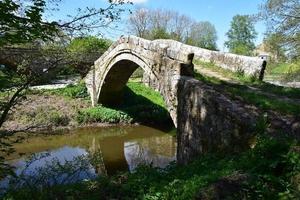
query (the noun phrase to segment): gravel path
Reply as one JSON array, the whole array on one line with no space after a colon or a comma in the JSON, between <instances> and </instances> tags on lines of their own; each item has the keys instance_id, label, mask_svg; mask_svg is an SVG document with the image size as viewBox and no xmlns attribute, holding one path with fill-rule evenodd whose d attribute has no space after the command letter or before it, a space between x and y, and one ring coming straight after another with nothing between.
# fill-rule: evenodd
<instances>
[{"instance_id":1,"label":"gravel path","mask_svg":"<svg viewBox=\"0 0 300 200\"><path fill-rule=\"evenodd\" d=\"M55 80L51 82L53 83L45 85L31 86L30 89L37 90L45 90L58 89L67 87L67 86L72 84L73 85L79 84L78 83L80 79L80 77L73 77L69 79L65 79Z\"/></svg>"}]
</instances>

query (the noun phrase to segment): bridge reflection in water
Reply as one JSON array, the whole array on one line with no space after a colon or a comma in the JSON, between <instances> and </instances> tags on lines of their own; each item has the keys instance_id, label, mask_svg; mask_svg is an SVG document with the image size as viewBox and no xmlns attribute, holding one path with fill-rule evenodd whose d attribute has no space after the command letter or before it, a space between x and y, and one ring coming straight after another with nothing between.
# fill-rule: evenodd
<instances>
[{"instance_id":1,"label":"bridge reflection in water","mask_svg":"<svg viewBox=\"0 0 300 200\"><path fill-rule=\"evenodd\" d=\"M80 169L76 175L76 180L73 178L68 178L72 182L101 175L112 175L119 171L127 170L132 171L138 166L143 164L163 168L176 159L176 138L166 132L152 128L143 126L134 126L130 127L91 128L79 129L70 134L36 137L30 138L25 142L15 145L16 153L7 158L8 162L12 164L16 167L16 172L18 175L27 176L31 178L36 175L40 174L43 168L48 171L52 169L51 164L59 162L62 166L67 163L71 163L78 158L84 158L84 162L81 160L79 164L85 163L88 165L80 168L79 166L75 169ZM47 173L52 176L50 182L63 182L62 177L65 179L67 174L62 175L61 172L57 173L60 177L55 178L55 173ZM32 160L28 166L28 159L33 152L40 159ZM23 152L24 156L20 157L19 154ZM78 165L78 162L74 162L74 165ZM55 166L53 169L57 169Z\"/></svg>"}]
</instances>

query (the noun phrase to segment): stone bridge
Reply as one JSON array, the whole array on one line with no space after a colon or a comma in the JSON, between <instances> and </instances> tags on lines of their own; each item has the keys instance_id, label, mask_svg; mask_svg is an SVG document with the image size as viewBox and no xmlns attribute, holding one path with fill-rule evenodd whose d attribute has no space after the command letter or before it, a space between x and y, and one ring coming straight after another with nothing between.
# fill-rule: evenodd
<instances>
[{"instance_id":1,"label":"stone bridge","mask_svg":"<svg viewBox=\"0 0 300 200\"><path fill-rule=\"evenodd\" d=\"M206 150L221 144L231 145L231 141L237 141L248 134L244 126L239 123L242 119L252 123L254 119L242 108L215 91L193 78L193 58L208 62L213 62L221 67L235 71L242 71L246 74L258 77L263 71L264 61L259 58L242 56L203 49L187 45L171 40L159 40L151 41L132 36L122 37L109 48L95 63L93 68L86 77L85 81L94 106L99 103L106 105L118 104L122 99L122 91L133 72L140 66L153 83L155 82L155 90L159 91L163 97L174 124L178 129L178 156L179 160L184 157L188 157L185 161L189 158ZM207 145L196 145L205 140ZM195 141L191 144L191 138ZM239 132L243 132L243 136Z\"/></svg>"}]
</instances>

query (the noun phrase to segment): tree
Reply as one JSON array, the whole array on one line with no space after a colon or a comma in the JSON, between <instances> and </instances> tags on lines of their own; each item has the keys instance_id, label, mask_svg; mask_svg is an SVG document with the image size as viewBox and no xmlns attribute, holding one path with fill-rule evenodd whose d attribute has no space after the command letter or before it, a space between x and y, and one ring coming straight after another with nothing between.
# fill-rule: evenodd
<instances>
[{"instance_id":1,"label":"tree","mask_svg":"<svg viewBox=\"0 0 300 200\"><path fill-rule=\"evenodd\" d=\"M42 18L45 9L46 3L44 0L32 0L31 5L27 6L23 6L21 2L9 0L0 1L0 11L1 15L0 22L0 47L7 44L24 43L38 38L39 39L46 40L50 38L56 33L57 29L55 22L51 23L44 22Z\"/></svg>"},{"instance_id":2,"label":"tree","mask_svg":"<svg viewBox=\"0 0 300 200\"><path fill-rule=\"evenodd\" d=\"M195 23L192 25L190 34L187 39L187 44L193 45L196 46L203 48L212 50L216 50L217 48L216 42L217 40L217 33L215 27L210 22L206 21L202 22Z\"/></svg>"},{"instance_id":3,"label":"tree","mask_svg":"<svg viewBox=\"0 0 300 200\"><path fill-rule=\"evenodd\" d=\"M119 6L124 4L125 0L109 0L109 5L105 8L94 8L78 9L77 14L68 21L63 19L52 22L45 21L44 13L49 8L49 3L59 3L61 0L4 0L0 2L0 11L1 15L0 22L0 48L4 46L28 43L32 43L36 41L42 41L46 42L53 41L60 37L60 32L64 35L73 36L95 31L101 34L101 30L108 27L114 21L120 19L120 14L125 10ZM23 55L23 59L19 61L16 74L21 81L5 91L9 93L7 100L0 102L0 129L7 117L11 109L21 100L29 86L34 83L45 78L48 74L51 71L65 65L66 56L69 57L66 53L66 48L59 48L55 51L44 49L41 44L41 48L37 49L34 55ZM46 67L41 70L41 64Z\"/></svg>"},{"instance_id":4,"label":"tree","mask_svg":"<svg viewBox=\"0 0 300 200\"><path fill-rule=\"evenodd\" d=\"M274 61L285 61L286 59L285 50L286 52L284 45L282 45L283 43L284 37L280 34L272 33L274 34L268 34L264 40L263 43L265 46L265 51L270 52L272 57L273 60L274 58Z\"/></svg>"},{"instance_id":5,"label":"tree","mask_svg":"<svg viewBox=\"0 0 300 200\"><path fill-rule=\"evenodd\" d=\"M68 21L64 18L54 21L47 21L44 16L46 11L59 9L51 9L51 4L57 4L62 0L4 0L0 2L0 11L1 15L0 22L0 46L32 42L38 40L47 41L52 39L57 36L62 32L71 36L76 36L93 32L100 34L102 34L103 29L108 27L112 22L120 19L121 13L125 11L121 6L126 3L125 0L109 0L109 5L105 8L95 8L87 7L84 9L79 9L75 16L68 16Z\"/></svg>"},{"instance_id":6,"label":"tree","mask_svg":"<svg viewBox=\"0 0 300 200\"><path fill-rule=\"evenodd\" d=\"M112 43L112 42L106 39L103 39L92 36L87 36L89 37L82 37L73 39L67 48L67 51L70 55L72 61L71 65L75 68L75 71L79 73L83 77L85 77L89 70L90 70L92 63L98 59L109 47Z\"/></svg>"},{"instance_id":7,"label":"tree","mask_svg":"<svg viewBox=\"0 0 300 200\"><path fill-rule=\"evenodd\" d=\"M300 0L265 0L264 4L261 5L261 10L260 14L262 19L266 20L268 28L268 34L271 35L275 34L277 38L279 35L280 39L276 44L285 49L286 54L292 59L299 59L300 55Z\"/></svg>"},{"instance_id":8,"label":"tree","mask_svg":"<svg viewBox=\"0 0 300 200\"><path fill-rule=\"evenodd\" d=\"M129 20L130 28L129 26L130 31L139 37L146 38L149 33L148 34L149 27L148 27L150 23L149 22L150 20L149 11L145 9L138 9L130 16Z\"/></svg>"},{"instance_id":9,"label":"tree","mask_svg":"<svg viewBox=\"0 0 300 200\"><path fill-rule=\"evenodd\" d=\"M253 20L247 15L237 15L233 17L230 30L229 30L226 34L229 40L225 42L225 46L228 47L230 52L243 55L252 55L252 53L255 48L254 39L256 38L257 34L255 30Z\"/></svg>"},{"instance_id":10,"label":"tree","mask_svg":"<svg viewBox=\"0 0 300 200\"><path fill-rule=\"evenodd\" d=\"M214 50L216 50L216 44L217 36L215 28L211 23L207 22L197 22L189 17L185 15L180 14L174 11L157 9L158 10L153 10L145 9L141 8L134 11L132 15L129 20L129 29L131 33L143 38L152 40L155 39L171 39L192 45Z\"/></svg>"}]
</instances>

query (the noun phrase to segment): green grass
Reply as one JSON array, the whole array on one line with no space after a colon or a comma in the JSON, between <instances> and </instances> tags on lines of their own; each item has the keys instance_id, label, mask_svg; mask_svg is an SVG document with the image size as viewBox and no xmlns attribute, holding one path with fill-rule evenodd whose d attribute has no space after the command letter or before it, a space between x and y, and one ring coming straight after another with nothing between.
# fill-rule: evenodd
<instances>
[{"instance_id":1,"label":"green grass","mask_svg":"<svg viewBox=\"0 0 300 200\"><path fill-rule=\"evenodd\" d=\"M250 77L245 75L241 73L233 72L229 70L224 69L212 63L208 62L204 62L197 60L194 62L202 67L207 68L213 71L218 73L223 76L231 79L240 83L235 86L233 84L230 86L237 87L238 87L242 89L247 89L246 85L247 86L249 86L257 88L263 91L264 92L266 92L285 97L293 98L297 98L300 99L300 89L298 88L294 88L278 86L265 82L259 81L253 77ZM297 64L284 64L285 68L280 65L274 68L274 70L276 69L285 70L280 72L281 73L287 73L287 66L293 65L295 69ZM225 82L212 77L213 78L208 78L210 82L211 81L218 84L225 84ZM300 65L298 65L299 70L300 69ZM271 65L270 68L272 67Z\"/></svg>"},{"instance_id":2,"label":"green grass","mask_svg":"<svg viewBox=\"0 0 300 200\"><path fill-rule=\"evenodd\" d=\"M107 108L103 106L96 106L98 107L84 109L79 111L76 117L77 122L81 124L86 123L130 123L134 120L126 113L115 109L109 108Z\"/></svg>"},{"instance_id":3,"label":"green grass","mask_svg":"<svg viewBox=\"0 0 300 200\"><path fill-rule=\"evenodd\" d=\"M46 90L33 90L29 91L30 94L45 95L54 95L61 96L69 98L74 98L72 99L78 98L82 98L89 99L89 95L87 91L87 89L84 82L82 82L77 85L68 85L67 87L58 89Z\"/></svg>"},{"instance_id":4,"label":"green grass","mask_svg":"<svg viewBox=\"0 0 300 200\"><path fill-rule=\"evenodd\" d=\"M300 61L295 61L292 63L273 63L268 65L267 68L267 74L266 72L267 79L272 80L286 82L300 81Z\"/></svg>"},{"instance_id":5,"label":"green grass","mask_svg":"<svg viewBox=\"0 0 300 200\"><path fill-rule=\"evenodd\" d=\"M207 63L195 60L195 63L218 73L223 76L232 79L238 83L231 83L217 79L219 78L205 76L198 73L195 74L196 79L203 81L206 83L214 86L218 89L230 93L234 97L238 96L242 98L246 103L253 104L264 110L273 110L278 111L282 113L288 114L299 115L300 111L300 106L297 102L293 103L292 100L289 102L284 101L283 98L287 97L291 99L300 99L300 89L296 88L292 88L273 85L268 83L256 80L253 78L244 75L240 73L236 73L219 67L212 63ZM248 87L250 86L255 88L259 90L258 92ZM278 96L278 98L271 96L269 95L274 95Z\"/></svg>"},{"instance_id":6,"label":"green grass","mask_svg":"<svg viewBox=\"0 0 300 200\"><path fill-rule=\"evenodd\" d=\"M0 69L0 89L7 89L14 86L18 84L20 84L21 79L15 75L15 74L11 72L7 72Z\"/></svg>"},{"instance_id":7,"label":"green grass","mask_svg":"<svg viewBox=\"0 0 300 200\"><path fill-rule=\"evenodd\" d=\"M150 124L161 124L165 123L170 122L170 117L168 111L166 110L164 101L161 95L157 92L148 87L144 86L143 84L134 82L130 82L125 89L124 94L124 100L122 104L112 108L105 107L100 105L94 108L83 109L78 112L77 121L82 124L83 123L93 123L97 122L106 123L131 123L138 122Z\"/></svg>"},{"instance_id":8,"label":"green grass","mask_svg":"<svg viewBox=\"0 0 300 200\"><path fill-rule=\"evenodd\" d=\"M271 75L283 75L287 74L296 73L300 71L300 62L297 62L293 63L280 63L270 64L270 65L267 69L267 73Z\"/></svg>"},{"instance_id":9,"label":"green grass","mask_svg":"<svg viewBox=\"0 0 300 200\"><path fill-rule=\"evenodd\" d=\"M220 80L214 77L209 77L201 75L196 72L195 78L208 84L213 86L221 92L226 92L230 94L232 98L240 97L249 104L252 104L264 110L273 110L281 112L279 113L298 115L300 114L300 106L297 102L293 103L294 102L289 102L262 94L256 92L248 89L245 85L233 84L228 83ZM283 96L294 97L300 97L299 89L293 89L289 90L288 88L279 87L275 87L265 84L267 85L263 84L259 87L263 87L267 90L270 87L269 91L273 91L274 94L279 94Z\"/></svg>"},{"instance_id":10,"label":"green grass","mask_svg":"<svg viewBox=\"0 0 300 200\"><path fill-rule=\"evenodd\" d=\"M112 177L100 177L92 181L86 181L75 184L67 185L58 185L53 187L35 188L25 188L14 191L10 191L5 195L4 199L58 199L62 198L73 199L158 199L170 199L174 200L179 199L195 199L195 197L205 196L209 199L217 199L214 187L215 183L223 184L223 188L228 195L220 199L300 199L300 183L299 179L300 173L300 154L296 151L300 150L296 143L285 139L277 140L269 138L265 136L259 136L255 148L242 153L229 155L215 154L204 155L186 166L180 166L173 164L163 170L153 168L149 166L141 166L133 173L123 172ZM237 191L232 191L232 187L226 186L221 179L230 176L236 176L236 174L245 174L248 178L243 182L237 182Z\"/></svg>"},{"instance_id":11,"label":"green grass","mask_svg":"<svg viewBox=\"0 0 300 200\"><path fill-rule=\"evenodd\" d=\"M245 75L244 72L240 71L241 72L235 72L222 68L211 62L204 62L199 60L195 60L194 63L196 65L198 65L204 68L210 69L211 70L215 72L216 72L224 77L240 82L251 83L257 81L255 78L255 77Z\"/></svg>"},{"instance_id":12,"label":"green grass","mask_svg":"<svg viewBox=\"0 0 300 200\"><path fill-rule=\"evenodd\" d=\"M281 113L296 115L300 115L300 105L297 103L290 103L292 102L287 103L287 102L270 97L263 94L258 94L254 92L249 92L239 88L229 87L228 86L225 90L233 95L233 97L236 96L242 97L244 101L250 104L253 104L264 110L273 110L278 111Z\"/></svg>"}]
</instances>

